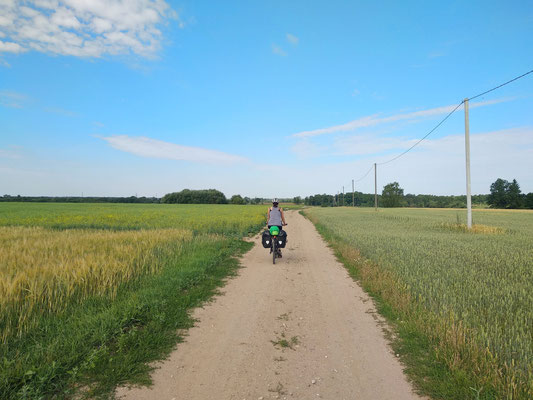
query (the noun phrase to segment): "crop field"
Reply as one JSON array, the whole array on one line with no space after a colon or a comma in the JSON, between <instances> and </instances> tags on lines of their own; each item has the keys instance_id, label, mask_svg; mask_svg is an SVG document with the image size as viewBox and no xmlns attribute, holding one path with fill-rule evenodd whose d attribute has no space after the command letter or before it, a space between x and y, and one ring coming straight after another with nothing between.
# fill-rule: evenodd
<instances>
[{"instance_id":1,"label":"crop field","mask_svg":"<svg viewBox=\"0 0 533 400\"><path fill-rule=\"evenodd\" d=\"M472 390L493 390L495 398L533 398L533 211L475 210L473 216L476 226L473 234L461 224L465 217L465 210L381 209L377 213L372 209L328 208L312 208L304 212L315 223L326 237L341 245L337 249L345 259L361 257L375 265L374 270L364 274L366 262L361 263L359 278L401 313L402 318L416 320L423 330L436 337L441 357L452 368L461 368L475 374L484 387ZM390 287L384 287L386 281L394 282Z\"/></svg>"},{"instance_id":2,"label":"crop field","mask_svg":"<svg viewBox=\"0 0 533 400\"><path fill-rule=\"evenodd\" d=\"M66 395L81 379L105 371L99 363L84 364L94 351L106 351L96 357L112 364L118 362L117 337L129 335L146 324L159 323L162 330L169 329L168 337L175 337L175 327L187 324L186 309L201 299L205 299L222 278L235 268L235 263L222 268L243 246L242 237L255 232L265 223L266 206L204 205L168 205L0 203L0 335L2 342L0 360L0 398L34 398ZM178 325L167 327L168 321L160 316L174 311L176 300L185 302L179 306L180 314L175 316ZM183 300L167 289L161 293L163 287L172 283L174 290L185 290ZM197 297L191 297L194 288L200 288ZM165 342L167 347L175 344L175 339ZM164 339L151 337L146 343ZM149 333L155 336L156 327Z\"/></svg>"},{"instance_id":3,"label":"crop field","mask_svg":"<svg viewBox=\"0 0 533 400\"><path fill-rule=\"evenodd\" d=\"M147 229L174 228L187 229L202 233L215 233L243 235L253 232L264 223L267 206L205 205L147 204L70 204L45 203L0 203L0 226L36 226L59 229L73 228L90 229L130 230Z\"/></svg>"}]
</instances>

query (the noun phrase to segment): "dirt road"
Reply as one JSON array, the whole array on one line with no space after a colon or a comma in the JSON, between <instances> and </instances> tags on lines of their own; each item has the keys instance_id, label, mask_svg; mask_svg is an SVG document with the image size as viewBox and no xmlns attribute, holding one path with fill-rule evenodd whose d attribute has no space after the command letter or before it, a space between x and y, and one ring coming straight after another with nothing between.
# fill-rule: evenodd
<instances>
[{"instance_id":1,"label":"dirt road","mask_svg":"<svg viewBox=\"0 0 533 400\"><path fill-rule=\"evenodd\" d=\"M257 244L242 260L243 267L237 277L229 281L223 290L224 294L194 314L199 321L190 331L187 338L153 374L154 385L150 388L119 389L116 397L128 399L199 400L221 399L249 400L268 399L370 399L374 400L395 399L418 399L403 375L401 366L387 345L376 317L372 301L348 275L344 268L334 257L311 223L294 211L287 214L288 243L282 258L274 266L267 250L262 248L259 237L255 238Z\"/></svg>"}]
</instances>

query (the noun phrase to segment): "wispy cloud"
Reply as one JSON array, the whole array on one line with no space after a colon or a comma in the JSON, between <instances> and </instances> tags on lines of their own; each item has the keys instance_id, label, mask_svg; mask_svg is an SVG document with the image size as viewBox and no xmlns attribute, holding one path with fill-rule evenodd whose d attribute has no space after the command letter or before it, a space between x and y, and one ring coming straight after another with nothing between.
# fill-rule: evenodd
<instances>
[{"instance_id":1,"label":"wispy cloud","mask_svg":"<svg viewBox=\"0 0 533 400\"><path fill-rule=\"evenodd\" d=\"M80 115L76 112L75 112L58 107L46 107L43 109L45 112L58 114L69 117L77 117Z\"/></svg>"},{"instance_id":2,"label":"wispy cloud","mask_svg":"<svg viewBox=\"0 0 533 400\"><path fill-rule=\"evenodd\" d=\"M298 45L299 43L299 38L293 34L287 33L286 35L287 41L293 45Z\"/></svg>"},{"instance_id":3,"label":"wispy cloud","mask_svg":"<svg viewBox=\"0 0 533 400\"><path fill-rule=\"evenodd\" d=\"M367 116L342 124L314 130L298 132L292 135L292 137L301 138L318 136L327 134L331 134L339 132L354 131L361 128L373 126L400 121L406 121L419 119L446 114L452 111L457 105L449 105L440 107L407 113L402 113L393 115L386 117L381 117L377 114ZM498 99L489 101L474 103L470 104L470 108L479 107L508 101L511 99Z\"/></svg>"},{"instance_id":4,"label":"wispy cloud","mask_svg":"<svg viewBox=\"0 0 533 400\"><path fill-rule=\"evenodd\" d=\"M104 140L112 147L118 150L144 157L151 158L188 161L195 162L202 162L218 164L229 164L249 161L247 159L240 156L203 148L186 146L181 145L144 137L133 137L126 135L118 135L107 137L99 137Z\"/></svg>"},{"instance_id":5,"label":"wispy cloud","mask_svg":"<svg viewBox=\"0 0 533 400\"><path fill-rule=\"evenodd\" d=\"M17 43L0 41L0 54L1 52L20 53L26 51L26 49L21 46Z\"/></svg>"},{"instance_id":6,"label":"wispy cloud","mask_svg":"<svg viewBox=\"0 0 533 400\"><path fill-rule=\"evenodd\" d=\"M8 107L13 108L23 108L24 104L28 101L28 96L24 95L24 94L8 90L0 90L0 106Z\"/></svg>"},{"instance_id":7,"label":"wispy cloud","mask_svg":"<svg viewBox=\"0 0 533 400\"><path fill-rule=\"evenodd\" d=\"M0 158L14 159L18 159L22 158L21 149L23 149L19 146L11 146L6 149L1 149L0 147Z\"/></svg>"},{"instance_id":8,"label":"wispy cloud","mask_svg":"<svg viewBox=\"0 0 533 400\"><path fill-rule=\"evenodd\" d=\"M287 52L283 50L280 46L276 44L272 44L272 52L277 55L282 56L287 56Z\"/></svg>"},{"instance_id":9,"label":"wispy cloud","mask_svg":"<svg viewBox=\"0 0 533 400\"><path fill-rule=\"evenodd\" d=\"M86 57L100 57L105 54L135 54L145 57L152 57L160 49L162 36L160 27L170 19L178 17L165 0L138 0L134 1L112 0L93 0L89 1L71 0L29 0L24 2L16 1L0 1L0 32L3 38L0 42L0 52L11 52L18 53L31 50L47 53Z\"/></svg>"},{"instance_id":10,"label":"wispy cloud","mask_svg":"<svg viewBox=\"0 0 533 400\"><path fill-rule=\"evenodd\" d=\"M443 57L447 55L444 51L433 51L428 54L428 58L431 59L433 59Z\"/></svg>"},{"instance_id":11,"label":"wispy cloud","mask_svg":"<svg viewBox=\"0 0 533 400\"><path fill-rule=\"evenodd\" d=\"M323 149L319 146L315 144L308 140L304 139L305 140L300 140L295 143L290 149L300 160L305 159L312 158L318 156Z\"/></svg>"},{"instance_id":12,"label":"wispy cloud","mask_svg":"<svg viewBox=\"0 0 533 400\"><path fill-rule=\"evenodd\" d=\"M381 152L397 149L403 149L408 148L419 139L407 139L399 137L378 137L374 134L360 134L347 137L341 138L332 145L332 151L334 155L369 155L383 153Z\"/></svg>"}]
</instances>

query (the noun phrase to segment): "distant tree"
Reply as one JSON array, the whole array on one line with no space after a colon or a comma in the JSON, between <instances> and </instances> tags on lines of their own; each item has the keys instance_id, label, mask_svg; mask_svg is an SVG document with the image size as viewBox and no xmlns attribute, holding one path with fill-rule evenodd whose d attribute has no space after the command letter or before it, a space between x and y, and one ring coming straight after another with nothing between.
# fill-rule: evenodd
<instances>
[{"instance_id":1,"label":"distant tree","mask_svg":"<svg viewBox=\"0 0 533 400\"><path fill-rule=\"evenodd\" d=\"M298 205L302 203L302 200L300 196L297 196L293 198L293 202Z\"/></svg>"},{"instance_id":2,"label":"distant tree","mask_svg":"<svg viewBox=\"0 0 533 400\"><path fill-rule=\"evenodd\" d=\"M507 197L508 203L507 207L510 208L514 209L521 208L523 204L523 196L522 198L520 187L516 179L512 179L514 180L509 184L507 192Z\"/></svg>"},{"instance_id":3,"label":"distant tree","mask_svg":"<svg viewBox=\"0 0 533 400\"><path fill-rule=\"evenodd\" d=\"M400 207L402 199L404 194L404 190L400 187L398 182L393 182L385 185L383 189L381 198L383 207Z\"/></svg>"},{"instance_id":4,"label":"distant tree","mask_svg":"<svg viewBox=\"0 0 533 400\"><path fill-rule=\"evenodd\" d=\"M261 200L263 199L256 197L252 199L251 202L253 204L259 204L263 201Z\"/></svg>"},{"instance_id":5,"label":"distant tree","mask_svg":"<svg viewBox=\"0 0 533 400\"><path fill-rule=\"evenodd\" d=\"M161 203L180 204L226 204L227 200L224 194L219 191L214 189L202 190L193 190L185 189L179 192L168 193L161 199Z\"/></svg>"},{"instance_id":6,"label":"distant tree","mask_svg":"<svg viewBox=\"0 0 533 400\"><path fill-rule=\"evenodd\" d=\"M491 208L506 208L508 204L508 195L507 197L509 186L509 181L499 178L495 182L491 184L490 189L490 193L488 199L488 203Z\"/></svg>"},{"instance_id":7,"label":"distant tree","mask_svg":"<svg viewBox=\"0 0 533 400\"><path fill-rule=\"evenodd\" d=\"M529 209L533 209L533 192L531 192L524 196L524 206Z\"/></svg>"},{"instance_id":8,"label":"distant tree","mask_svg":"<svg viewBox=\"0 0 533 400\"><path fill-rule=\"evenodd\" d=\"M239 195L233 195L230 200L231 205L232 204L236 204L241 205L239 204L244 204L244 199Z\"/></svg>"}]
</instances>

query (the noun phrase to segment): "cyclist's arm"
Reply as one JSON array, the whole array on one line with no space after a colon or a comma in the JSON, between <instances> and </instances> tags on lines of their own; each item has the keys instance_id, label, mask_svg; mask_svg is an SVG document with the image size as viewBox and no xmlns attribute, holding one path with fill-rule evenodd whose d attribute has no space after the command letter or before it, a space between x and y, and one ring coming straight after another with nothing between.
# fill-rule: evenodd
<instances>
[{"instance_id":1,"label":"cyclist's arm","mask_svg":"<svg viewBox=\"0 0 533 400\"><path fill-rule=\"evenodd\" d=\"M280 211L283 224L286 225L286 223L283 210L284 209L280 208Z\"/></svg>"}]
</instances>

